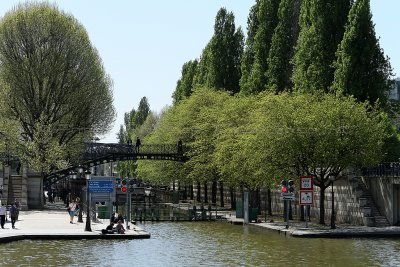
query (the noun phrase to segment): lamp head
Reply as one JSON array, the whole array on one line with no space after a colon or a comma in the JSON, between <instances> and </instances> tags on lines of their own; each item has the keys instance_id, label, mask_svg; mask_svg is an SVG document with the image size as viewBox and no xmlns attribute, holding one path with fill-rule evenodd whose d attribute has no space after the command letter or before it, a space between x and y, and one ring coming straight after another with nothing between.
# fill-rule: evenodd
<instances>
[{"instance_id":1,"label":"lamp head","mask_svg":"<svg viewBox=\"0 0 400 267\"><path fill-rule=\"evenodd\" d=\"M91 178L91 173L88 169L86 172L85 170L85 176L86 180L90 180Z\"/></svg>"}]
</instances>

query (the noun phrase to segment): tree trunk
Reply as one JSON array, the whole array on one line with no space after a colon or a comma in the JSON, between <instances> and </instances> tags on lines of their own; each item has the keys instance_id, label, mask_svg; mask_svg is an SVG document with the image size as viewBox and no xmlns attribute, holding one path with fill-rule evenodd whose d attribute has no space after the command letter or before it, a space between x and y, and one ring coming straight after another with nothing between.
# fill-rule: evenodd
<instances>
[{"instance_id":1,"label":"tree trunk","mask_svg":"<svg viewBox=\"0 0 400 267\"><path fill-rule=\"evenodd\" d=\"M236 210L236 193L233 187L230 187L230 198L231 206L231 210Z\"/></svg>"},{"instance_id":2,"label":"tree trunk","mask_svg":"<svg viewBox=\"0 0 400 267\"><path fill-rule=\"evenodd\" d=\"M223 183L224 182L220 181L220 206L223 207L224 207L224 190Z\"/></svg>"},{"instance_id":3,"label":"tree trunk","mask_svg":"<svg viewBox=\"0 0 400 267\"><path fill-rule=\"evenodd\" d=\"M216 202L217 196L217 182L214 180L212 183L212 198L211 200L212 204L216 204L217 200Z\"/></svg>"},{"instance_id":4,"label":"tree trunk","mask_svg":"<svg viewBox=\"0 0 400 267\"><path fill-rule=\"evenodd\" d=\"M327 188L320 187L320 213L319 224L325 224L325 207L324 203L325 197L325 189Z\"/></svg>"},{"instance_id":5,"label":"tree trunk","mask_svg":"<svg viewBox=\"0 0 400 267\"><path fill-rule=\"evenodd\" d=\"M208 203L208 191L207 188L208 190L207 186L207 182L204 182L204 203Z\"/></svg>"},{"instance_id":6,"label":"tree trunk","mask_svg":"<svg viewBox=\"0 0 400 267\"><path fill-rule=\"evenodd\" d=\"M189 188L190 196L190 200L193 200L194 198L194 193L193 182L191 182Z\"/></svg>"},{"instance_id":7,"label":"tree trunk","mask_svg":"<svg viewBox=\"0 0 400 267\"><path fill-rule=\"evenodd\" d=\"M186 200L187 200L188 196L188 192L187 185L185 182L183 194L183 199Z\"/></svg>"},{"instance_id":8,"label":"tree trunk","mask_svg":"<svg viewBox=\"0 0 400 267\"><path fill-rule=\"evenodd\" d=\"M197 182L197 194L196 199L197 197L197 202L201 202L201 183L199 182Z\"/></svg>"},{"instance_id":9,"label":"tree trunk","mask_svg":"<svg viewBox=\"0 0 400 267\"><path fill-rule=\"evenodd\" d=\"M269 216L272 216L272 202L271 195L271 191L272 190L268 189L268 197L267 195L268 200L268 204Z\"/></svg>"}]
</instances>

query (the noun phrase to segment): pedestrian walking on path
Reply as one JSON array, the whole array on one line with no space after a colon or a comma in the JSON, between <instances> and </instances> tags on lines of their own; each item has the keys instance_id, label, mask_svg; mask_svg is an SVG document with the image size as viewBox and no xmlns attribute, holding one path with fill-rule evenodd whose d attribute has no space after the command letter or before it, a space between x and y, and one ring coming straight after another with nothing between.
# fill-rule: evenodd
<instances>
[{"instance_id":1,"label":"pedestrian walking on path","mask_svg":"<svg viewBox=\"0 0 400 267\"><path fill-rule=\"evenodd\" d=\"M75 200L73 200L69 205L67 210L68 210L70 218L70 222L72 225L74 217L77 209L77 205Z\"/></svg>"},{"instance_id":2,"label":"pedestrian walking on path","mask_svg":"<svg viewBox=\"0 0 400 267\"><path fill-rule=\"evenodd\" d=\"M19 203L18 199L15 199L14 203L17 209L16 221L17 220L18 220L20 208L20 201Z\"/></svg>"},{"instance_id":3,"label":"pedestrian walking on path","mask_svg":"<svg viewBox=\"0 0 400 267\"><path fill-rule=\"evenodd\" d=\"M77 196L76 200L75 204L76 202L75 214L79 213L81 208L81 202L79 196L78 198Z\"/></svg>"},{"instance_id":4,"label":"pedestrian walking on path","mask_svg":"<svg viewBox=\"0 0 400 267\"><path fill-rule=\"evenodd\" d=\"M2 203L0 207L0 224L2 229L4 229L4 227L6 216L6 208L4 204Z\"/></svg>"},{"instance_id":5,"label":"pedestrian walking on path","mask_svg":"<svg viewBox=\"0 0 400 267\"><path fill-rule=\"evenodd\" d=\"M10 211L10 216L13 230L14 228L15 230L15 223L18 217L18 212L19 210L15 203L11 206Z\"/></svg>"}]
</instances>

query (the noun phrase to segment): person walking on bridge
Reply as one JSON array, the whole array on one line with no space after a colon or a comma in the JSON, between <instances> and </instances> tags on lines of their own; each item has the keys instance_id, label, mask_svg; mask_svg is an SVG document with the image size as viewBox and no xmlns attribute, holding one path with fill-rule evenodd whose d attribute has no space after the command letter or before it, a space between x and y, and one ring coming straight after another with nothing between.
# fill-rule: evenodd
<instances>
[{"instance_id":1,"label":"person walking on bridge","mask_svg":"<svg viewBox=\"0 0 400 267\"><path fill-rule=\"evenodd\" d=\"M139 150L141 145L141 141L139 137L137 137L136 142L136 147L135 145L136 151L136 153L139 153Z\"/></svg>"},{"instance_id":2,"label":"person walking on bridge","mask_svg":"<svg viewBox=\"0 0 400 267\"><path fill-rule=\"evenodd\" d=\"M177 148L178 154L182 154L183 152L182 141L183 140L179 139L177 144Z\"/></svg>"}]
</instances>

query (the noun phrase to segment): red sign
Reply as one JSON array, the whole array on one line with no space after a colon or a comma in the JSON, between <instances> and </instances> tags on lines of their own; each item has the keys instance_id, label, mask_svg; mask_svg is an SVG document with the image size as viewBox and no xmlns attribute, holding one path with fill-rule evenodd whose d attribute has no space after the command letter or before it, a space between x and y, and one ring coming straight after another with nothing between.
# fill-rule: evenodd
<instances>
[{"instance_id":1,"label":"red sign","mask_svg":"<svg viewBox=\"0 0 400 267\"><path fill-rule=\"evenodd\" d=\"M313 176L300 176L300 205L312 205L313 203Z\"/></svg>"},{"instance_id":2,"label":"red sign","mask_svg":"<svg viewBox=\"0 0 400 267\"><path fill-rule=\"evenodd\" d=\"M300 176L300 191L313 191L313 176Z\"/></svg>"}]
</instances>

